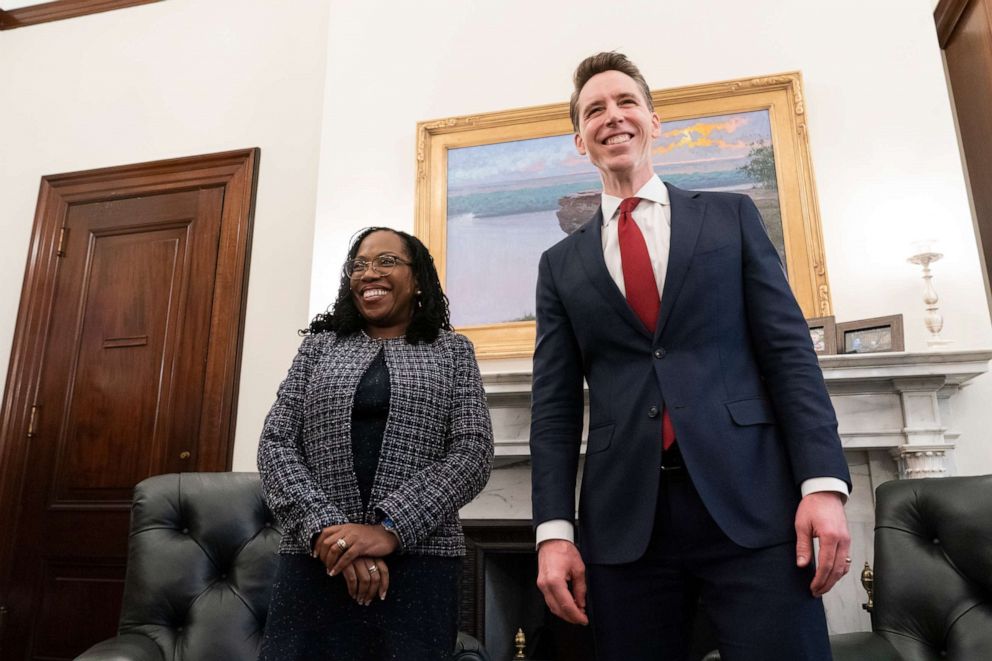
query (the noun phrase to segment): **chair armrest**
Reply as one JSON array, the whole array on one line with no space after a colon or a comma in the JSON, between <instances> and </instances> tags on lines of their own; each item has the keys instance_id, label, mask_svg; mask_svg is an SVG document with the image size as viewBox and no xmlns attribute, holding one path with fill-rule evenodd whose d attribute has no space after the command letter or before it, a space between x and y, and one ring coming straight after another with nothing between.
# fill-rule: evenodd
<instances>
[{"instance_id":1,"label":"chair armrest","mask_svg":"<svg viewBox=\"0 0 992 661\"><path fill-rule=\"evenodd\" d=\"M830 636L831 651L834 661L903 661L903 657L898 652L886 639L873 632L858 632L854 633L840 634Z\"/></svg>"},{"instance_id":2,"label":"chair armrest","mask_svg":"<svg viewBox=\"0 0 992 661\"><path fill-rule=\"evenodd\" d=\"M455 650L451 658L454 661L491 661L491 658L484 648L480 641L465 632L459 632L456 643Z\"/></svg>"},{"instance_id":3,"label":"chair armrest","mask_svg":"<svg viewBox=\"0 0 992 661\"><path fill-rule=\"evenodd\" d=\"M889 642L877 634L870 632L854 632L856 633L839 634L830 636L830 644L833 661L903 661L902 657ZM701 661L719 661L720 657L719 653L714 650L705 656Z\"/></svg>"},{"instance_id":4,"label":"chair armrest","mask_svg":"<svg viewBox=\"0 0 992 661\"><path fill-rule=\"evenodd\" d=\"M164 661L162 651L152 639L140 634L124 634L114 638L105 640L91 647L75 659L75 661Z\"/></svg>"}]
</instances>

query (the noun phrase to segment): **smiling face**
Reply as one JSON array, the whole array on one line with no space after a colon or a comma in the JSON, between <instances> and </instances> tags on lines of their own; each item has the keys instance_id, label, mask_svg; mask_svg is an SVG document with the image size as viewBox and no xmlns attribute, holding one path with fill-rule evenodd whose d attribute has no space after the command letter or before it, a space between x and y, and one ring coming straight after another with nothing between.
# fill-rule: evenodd
<instances>
[{"instance_id":1,"label":"smiling face","mask_svg":"<svg viewBox=\"0 0 992 661\"><path fill-rule=\"evenodd\" d=\"M417 286L410 264L411 260L403 240L400 236L390 231L377 231L366 236L358 247L355 258L364 260L369 263L381 255L392 255L402 260L386 275L379 274L371 266L350 280L351 292L358 310L365 322L367 334L377 338L398 337L404 335L411 320Z\"/></svg>"},{"instance_id":2,"label":"smiling face","mask_svg":"<svg viewBox=\"0 0 992 661\"><path fill-rule=\"evenodd\" d=\"M650 155L652 142L660 134L660 119L648 106L637 83L629 75L610 69L591 77L579 93L577 104L579 128L575 136L575 144L580 154L586 155L601 174L605 191L609 194L624 197L632 196L653 174Z\"/></svg>"}]
</instances>

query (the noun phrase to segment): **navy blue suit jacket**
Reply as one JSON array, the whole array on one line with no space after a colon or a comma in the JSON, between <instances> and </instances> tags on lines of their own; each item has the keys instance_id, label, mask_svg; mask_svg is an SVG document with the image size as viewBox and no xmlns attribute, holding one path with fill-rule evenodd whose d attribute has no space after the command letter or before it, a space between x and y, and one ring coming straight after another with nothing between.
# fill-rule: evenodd
<instances>
[{"instance_id":1,"label":"navy blue suit jacket","mask_svg":"<svg viewBox=\"0 0 992 661\"><path fill-rule=\"evenodd\" d=\"M851 483L837 431L837 422L803 315L789 287L780 259L750 198L739 194L683 191L668 184L671 203L671 248L657 327L653 334L640 322L609 275L602 251L602 210L586 225L545 252L540 261L537 291L537 341L534 358L531 448L534 525L553 519L574 519L575 487L583 422L583 378L589 385L589 432L579 511L579 546L587 563L614 564L633 561L644 553L652 533L660 473L662 407L667 405L686 465L708 510L723 531L738 545L756 548L795 540L794 519L802 481L814 477L835 477Z\"/></svg>"}]
</instances>

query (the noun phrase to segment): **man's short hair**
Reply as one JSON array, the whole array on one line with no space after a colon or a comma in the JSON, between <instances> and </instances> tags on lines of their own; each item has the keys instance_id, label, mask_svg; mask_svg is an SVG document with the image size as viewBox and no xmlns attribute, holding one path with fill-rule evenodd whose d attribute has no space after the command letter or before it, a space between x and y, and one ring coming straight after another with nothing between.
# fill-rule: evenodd
<instances>
[{"instance_id":1,"label":"man's short hair","mask_svg":"<svg viewBox=\"0 0 992 661\"><path fill-rule=\"evenodd\" d=\"M575 132L579 132L578 101L579 95L583 87L593 76L608 71L617 71L627 75L637 83L649 109L653 112L654 108L649 87L646 81L636 65L631 62L625 55L614 51L602 52L586 58L577 67L573 76L574 90L570 98L569 109L570 116Z\"/></svg>"}]
</instances>

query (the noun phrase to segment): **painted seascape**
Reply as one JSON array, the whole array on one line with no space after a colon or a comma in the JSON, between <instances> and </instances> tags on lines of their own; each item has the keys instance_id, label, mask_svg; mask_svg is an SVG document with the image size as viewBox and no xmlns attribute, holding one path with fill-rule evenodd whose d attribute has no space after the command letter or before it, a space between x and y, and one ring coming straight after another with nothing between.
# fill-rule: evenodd
<instances>
[{"instance_id":1,"label":"painted seascape","mask_svg":"<svg viewBox=\"0 0 992 661\"><path fill-rule=\"evenodd\" d=\"M533 320L538 261L542 252L587 222L599 206L601 186L597 170L575 150L573 136L565 135L454 149L448 151L446 290L451 302L452 322L456 327ZM772 239L784 259L784 242L768 111L742 113L664 122L653 150L653 165L662 180L684 189L748 193L759 209Z\"/></svg>"}]
</instances>

